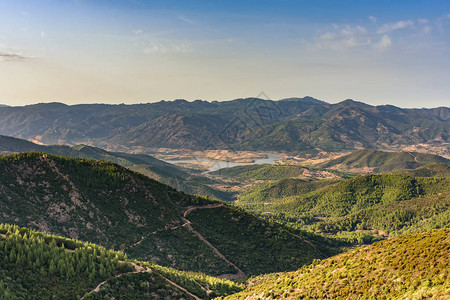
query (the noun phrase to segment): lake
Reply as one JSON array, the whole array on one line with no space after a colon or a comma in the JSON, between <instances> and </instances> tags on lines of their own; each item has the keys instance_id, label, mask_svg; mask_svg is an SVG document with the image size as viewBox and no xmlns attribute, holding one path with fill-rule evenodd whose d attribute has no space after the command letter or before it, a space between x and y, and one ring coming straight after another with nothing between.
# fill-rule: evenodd
<instances>
[{"instance_id":1,"label":"lake","mask_svg":"<svg viewBox=\"0 0 450 300\"><path fill-rule=\"evenodd\" d=\"M166 160L164 161L172 164L189 163L209 163L211 164L208 169L205 173L216 171L220 169L244 165L255 164L272 164L279 159L279 155L273 154L267 154L268 158L257 159L252 163L239 163L216 160L204 158L195 159L187 160Z\"/></svg>"}]
</instances>

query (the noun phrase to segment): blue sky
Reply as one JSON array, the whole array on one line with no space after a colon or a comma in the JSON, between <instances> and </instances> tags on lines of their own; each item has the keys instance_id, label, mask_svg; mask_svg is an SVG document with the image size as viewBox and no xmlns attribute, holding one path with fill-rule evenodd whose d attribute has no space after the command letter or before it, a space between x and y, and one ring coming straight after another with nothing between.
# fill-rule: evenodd
<instances>
[{"instance_id":1,"label":"blue sky","mask_svg":"<svg viewBox=\"0 0 450 300\"><path fill-rule=\"evenodd\" d=\"M350 98L373 104L392 104L403 107L425 107L448 106L450 90L450 1L324 1L221 1L67 0L0 0L0 103L16 105L56 101L68 103L137 103L182 98L186 99L225 100L243 97L253 97L263 91L273 99L308 95L330 102L337 102Z\"/></svg>"}]
</instances>

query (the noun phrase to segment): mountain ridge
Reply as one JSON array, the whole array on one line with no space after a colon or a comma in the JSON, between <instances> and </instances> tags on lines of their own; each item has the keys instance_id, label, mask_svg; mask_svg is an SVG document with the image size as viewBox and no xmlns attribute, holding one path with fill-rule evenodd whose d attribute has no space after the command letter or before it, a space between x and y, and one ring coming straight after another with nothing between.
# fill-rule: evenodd
<instances>
[{"instance_id":1,"label":"mountain ridge","mask_svg":"<svg viewBox=\"0 0 450 300\"><path fill-rule=\"evenodd\" d=\"M327 151L342 151L360 147L396 150L419 144L433 145L441 148L444 153L449 153L449 134L450 108L444 107L428 109L403 109L391 105L375 106L352 100L331 104L309 97L303 98L290 98L278 101L250 98L219 102L177 100L143 104L124 105L88 104L68 106L63 104L42 104L20 107L0 107L0 134L38 141L47 144L56 144L60 143L73 144L85 143L110 149L120 145L131 148L136 146L153 147L184 148L201 150L208 149L264 150L296 152L316 152L320 149Z\"/></svg>"}]
</instances>

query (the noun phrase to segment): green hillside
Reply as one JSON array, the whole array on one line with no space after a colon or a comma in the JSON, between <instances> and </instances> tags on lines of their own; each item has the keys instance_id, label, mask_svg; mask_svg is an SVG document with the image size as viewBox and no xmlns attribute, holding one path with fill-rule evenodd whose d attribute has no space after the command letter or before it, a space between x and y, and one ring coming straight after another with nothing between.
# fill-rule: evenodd
<instances>
[{"instance_id":1,"label":"green hillside","mask_svg":"<svg viewBox=\"0 0 450 300\"><path fill-rule=\"evenodd\" d=\"M257 185L254 187L240 194L238 200L234 203L238 206L252 211L256 211L260 212L264 211L264 206L271 202L275 201L275 199L281 199L308 193L315 190L337 182L337 180L335 180L305 181L307 180L289 178L270 183Z\"/></svg>"},{"instance_id":2,"label":"green hillside","mask_svg":"<svg viewBox=\"0 0 450 300\"><path fill-rule=\"evenodd\" d=\"M393 174L400 174L419 177L450 177L450 165L445 164L441 163L435 163L414 169L406 170L397 170L390 172Z\"/></svg>"},{"instance_id":3,"label":"green hillside","mask_svg":"<svg viewBox=\"0 0 450 300\"><path fill-rule=\"evenodd\" d=\"M315 169L307 167L295 165L272 165L264 164L262 165L246 165L220 169L208 174L219 176L233 178L246 181L263 180L269 180L273 181L291 178L299 178L311 180L318 180L330 178L338 178L345 177L348 175L338 172L321 169Z\"/></svg>"},{"instance_id":4,"label":"green hillside","mask_svg":"<svg viewBox=\"0 0 450 300\"><path fill-rule=\"evenodd\" d=\"M316 182L312 183L291 181L281 181L271 185L260 186L243 195L236 204L261 214L269 218L287 223L295 227L341 238L352 243L365 243L373 241L373 239L426 229L450 227L450 177L413 177L405 175L381 174L383 175L367 175L337 182ZM293 195L296 190L300 193Z\"/></svg>"},{"instance_id":5,"label":"green hillside","mask_svg":"<svg viewBox=\"0 0 450 300\"><path fill-rule=\"evenodd\" d=\"M64 145L49 145L51 146L40 145L24 140L0 135L0 153L7 154L26 152L41 152L56 155L76 158L80 158L109 161L131 169L188 194L195 194L208 196L225 201L230 201L233 196L228 193L212 188L202 182L207 179L200 176L193 176L186 171L174 165L145 154L132 154L121 152L111 152L95 147L81 144L71 147Z\"/></svg>"},{"instance_id":6,"label":"green hillside","mask_svg":"<svg viewBox=\"0 0 450 300\"><path fill-rule=\"evenodd\" d=\"M415 152L390 152L375 150L363 149L341 157L332 160L322 164L321 167L326 168L335 168L339 170L360 170L363 172L369 172L373 173L390 171L398 169L413 169L433 163L440 163L450 165L450 160L437 155Z\"/></svg>"},{"instance_id":7,"label":"green hillside","mask_svg":"<svg viewBox=\"0 0 450 300\"><path fill-rule=\"evenodd\" d=\"M240 277L253 274L291 269L310 262L315 258L323 258L336 252L322 239L310 234L311 242L301 236L292 234L279 225L262 220L247 213L201 197L186 195L140 174L108 162L67 158L38 153L24 153L0 158L0 212L0 222L16 224L64 236L97 243L109 248L126 250L130 257L155 261L164 266L172 266L182 270L199 271L214 275L233 274ZM234 251L242 253L255 249L248 261L239 261ZM266 259L266 253L271 253L278 264ZM243 243L235 243L238 237L243 239Z\"/></svg>"},{"instance_id":8,"label":"green hillside","mask_svg":"<svg viewBox=\"0 0 450 300\"><path fill-rule=\"evenodd\" d=\"M242 292L225 298L226 299L279 299L283 298L294 299L447 299L450 294L450 246L450 229L442 229L413 234L378 242L372 245L356 249L322 261L318 261L295 272L271 274L252 279L248 288Z\"/></svg>"},{"instance_id":9,"label":"green hillside","mask_svg":"<svg viewBox=\"0 0 450 300\"><path fill-rule=\"evenodd\" d=\"M151 299L207 299L218 296L231 294L242 289L240 285L227 280L223 280L198 273L184 272L169 268L162 267L153 263L129 260L126 254L106 249L97 245L64 238L33 231L13 225L0 224L0 299Z\"/></svg>"}]
</instances>

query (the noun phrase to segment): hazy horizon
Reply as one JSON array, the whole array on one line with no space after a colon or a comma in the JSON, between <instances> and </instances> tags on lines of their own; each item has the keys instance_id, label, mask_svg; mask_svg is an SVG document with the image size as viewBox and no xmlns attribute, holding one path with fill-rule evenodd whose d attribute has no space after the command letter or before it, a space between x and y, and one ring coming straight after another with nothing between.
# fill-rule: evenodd
<instances>
[{"instance_id":1,"label":"hazy horizon","mask_svg":"<svg viewBox=\"0 0 450 300\"><path fill-rule=\"evenodd\" d=\"M263 91L272 99L309 96L331 103L352 99L374 105L389 104L406 108L437 107L448 106L450 91L450 2L441 0L421 1L303 1L203 1L75 0L69 1L45 0L41 1L23 0L12 1L0 0L0 104L17 106L44 102L126 104L143 103L177 99L219 101L258 96Z\"/></svg>"},{"instance_id":2,"label":"hazy horizon","mask_svg":"<svg viewBox=\"0 0 450 300\"><path fill-rule=\"evenodd\" d=\"M444 107L448 108L448 105L434 106L402 106L394 105L390 103L380 104L374 104L349 98L340 100L333 102L326 101L322 99L318 99L314 97L309 96L297 97L290 97L279 99L271 99L262 97L258 97L254 96L256 97L252 97L229 99L219 100L197 99L164 99L153 101L142 102L128 103L123 102L119 103L95 102L95 101L75 103L67 103L60 101L37 102L33 103L21 104L8 104L0 103L0 107L19 107L35 105L46 104L61 104L69 106L85 105L89 104L102 105L137 105L157 103L162 101L171 102L171 101L184 100L189 102L200 101L212 102L217 101L221 102L232 101L241 99L258 98L265 100L278 101L295 98L300 98L298 99L309 97L332 104L336 104L347 100L351 100L357 102L361 102L369 105L376 106L381 106L388 105L395 106L400 108L409 109L430 109Z\"/></svg>"}]
</instances>

